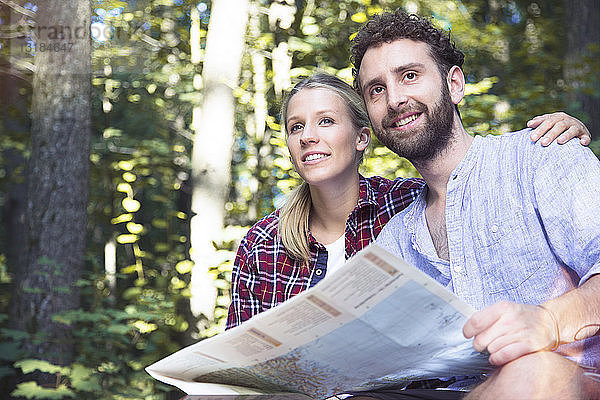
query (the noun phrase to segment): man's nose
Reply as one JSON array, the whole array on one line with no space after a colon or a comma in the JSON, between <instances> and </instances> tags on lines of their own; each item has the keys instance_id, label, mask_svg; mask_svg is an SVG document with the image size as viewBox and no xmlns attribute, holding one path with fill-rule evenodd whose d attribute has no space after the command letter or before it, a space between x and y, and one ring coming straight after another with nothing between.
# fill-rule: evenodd
<instances>
[{"instance_id":1,"label":"man's nose","mask_svg":"<svg viewBox=\"0 0 600 400\"><path fill-rule=\"evenodd\" d=\"M388 87L387 92L387 96L388 108L395 111L405 105L408 101L408 97L404 91L397 87L392 85Z\"/></svg>"},{"instance_id":2,"label":"man's nose","mask_svg":"<svg viewBox=\"0 0 600 400\"><path fill-rule=\"evenodd\" d=\"M300 143L303 145L313 144L318 142L319 140L317 129L307 124L303 129L300 136Z\"/></svg>"}]
</instances>

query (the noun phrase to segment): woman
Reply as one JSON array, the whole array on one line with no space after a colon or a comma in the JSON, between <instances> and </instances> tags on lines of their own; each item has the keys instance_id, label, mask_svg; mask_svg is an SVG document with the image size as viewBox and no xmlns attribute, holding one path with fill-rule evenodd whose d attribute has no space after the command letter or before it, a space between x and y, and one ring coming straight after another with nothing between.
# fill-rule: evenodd
<instances>
[{"instance_id":1,"label":"woman","mask_svg":"<svg viewBox=\"0 0 600 400\"><path fill-rule=\"evenodd\" d=\"M249 231L240 244L236 257L232 280L232 302L228 314L227 328L233 327L315 285L330 271L339 267L350 257L372 242L390 218L410 204L423 186L425 181L416 178L390 180L380 177L364 178L357 171L370 140L369 120L361 98L349 85L334 76L323 74L317 74L300 82L292 89L284 102L281 115L293 164L304 182L292 192L283 207L257 222ZM564 130L585 136L586 130L578 120L570 117L564 127L536 117L535 123L553 139Z\"/></svg>"}]
</instances>

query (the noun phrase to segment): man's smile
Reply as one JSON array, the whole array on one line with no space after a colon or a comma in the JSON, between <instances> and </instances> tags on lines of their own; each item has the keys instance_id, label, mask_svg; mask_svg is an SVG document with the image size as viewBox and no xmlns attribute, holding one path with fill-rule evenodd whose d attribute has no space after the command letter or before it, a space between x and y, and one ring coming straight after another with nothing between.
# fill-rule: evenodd
<instances>
[{"instance_id":1,"label":"man's smile","mask_svg":"<svg viewBox=\"0 0 600 400\"><path fill-rule=\"evenodd\" d=\"M407 128L411 125L414 125L411 123L417 120L418 120L423 113L420 112L416 112L406 116L399 117L392 121L391 126L393 128Z\"/></svg>"}]
</instances>

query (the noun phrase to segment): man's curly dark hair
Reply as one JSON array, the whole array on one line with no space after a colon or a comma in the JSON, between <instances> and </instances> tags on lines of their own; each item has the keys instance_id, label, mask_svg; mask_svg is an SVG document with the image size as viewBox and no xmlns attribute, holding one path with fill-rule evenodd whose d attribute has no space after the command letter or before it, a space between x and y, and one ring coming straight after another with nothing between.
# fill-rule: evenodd
<instances>
[{"instance_id":1,"label":"man's curly dark hair","mask_svg":"<svg viewBox=\"0 0 600 400\"><path fill-rule=\"evenodd\" d=\"M454 43L450 38L449 33L435 27L429 19L397 9L395 12L388 12L374 16L367 24L362 27L352 42L351 51L351 58L353 65L354 88L359 89L358 75L361 63L365 53L370 47L374 47L400 39L410 39L428 44L430 54L436 63L442 76L446 75L452 66L456 65L462 67L464 60L464 54L456 48Z\"/></svg>"}]
</instances>

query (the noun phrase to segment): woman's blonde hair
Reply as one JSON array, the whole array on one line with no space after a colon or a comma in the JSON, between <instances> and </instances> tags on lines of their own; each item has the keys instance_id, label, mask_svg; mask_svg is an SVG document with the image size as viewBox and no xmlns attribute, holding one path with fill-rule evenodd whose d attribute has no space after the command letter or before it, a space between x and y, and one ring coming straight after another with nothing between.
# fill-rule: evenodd
<instances>
[{"instance_id":1,"label":"woman's blonde hair","mask_svg":"<svg viewBox=\"0 0 600 400\"><path fill-rule=\"evenodd\" d=\"M312 202L308 183L303 182L300 186L294 189L288 196L283 206L280 208L278 230L284 246L290 255L306 264L310 261L311 254L308 243L309 231L309 220ZM292 97L304 89L313 89L317 88L330 90L341 98L346 105L354 127L358 130L364 127L369 127L369 118L362 99L351 86L335 76L323 73L317 73L311 77L304 79L295 85L287 95L283 103L281 113L282 129L288 137L287 117L288 107ZM362 160L362 151L357 166Z\"/></svg>"}]
</instances>

